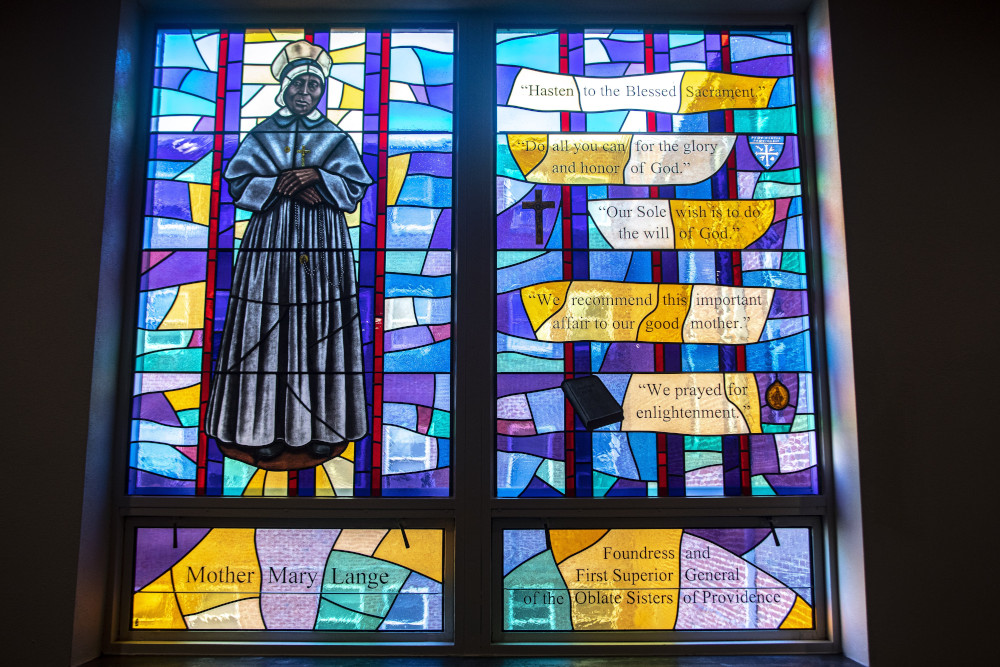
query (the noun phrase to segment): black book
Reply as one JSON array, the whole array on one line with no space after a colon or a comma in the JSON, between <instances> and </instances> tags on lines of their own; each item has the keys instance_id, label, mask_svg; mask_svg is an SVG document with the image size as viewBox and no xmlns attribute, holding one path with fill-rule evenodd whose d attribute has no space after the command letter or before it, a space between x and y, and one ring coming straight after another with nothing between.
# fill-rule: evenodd
<instances>
[{"instance_id":1,"label":"black book","mask_svg":"<svg viewBox=\"0 0 1000 667\"><path fill-rule=\"evenodd\" d=\"M590 375L563 381L561 385L562 390L586 428L591 430L623 420L623 412L622 408L597 376Z\"/></svg>"}]
</instances>

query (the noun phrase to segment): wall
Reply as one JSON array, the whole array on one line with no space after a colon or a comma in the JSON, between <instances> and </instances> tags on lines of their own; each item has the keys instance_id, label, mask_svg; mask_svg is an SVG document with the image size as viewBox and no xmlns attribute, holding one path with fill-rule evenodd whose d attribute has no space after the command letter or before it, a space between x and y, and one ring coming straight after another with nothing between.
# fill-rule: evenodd
<instances>
[{"instance_id":1,"label":"wall","mask_svg":"<svg viewBox=\"0 0 1000 667\"><path fill-rule=\"evenodd\" d=\"M5 49L5 75L12 83L11 94L4 94L4 142L9 157L3 171L6 257L0 264L4 311L2 331L2 410L8 425L3 443L9 458L2 488L4 533L0 572L4 573L2 643L8 665L66 665L70 660L85 475L98 287L118 12L117 3L109 0L80 3L58 0L46 3L30 2L4 11L5 40L13 38L13 48ZM107 523L107 507L101 495L86 509L86 519L100 531ZM88 595L92 614L101 609L100 579L96 577Z\"/></svg>"},{"instance_id":2,"label":"wall","mask_svg":"<svg viewBox=\"0 0 1000 667\"><path fill-rule=\"evenodd\" d=\"M977 100L993 85L985 75L984 19L960 14L956 1L938 13L915 4L832 2L831 13L854 332L872 664L956 664L978 657L988 635L976 602L995 592L996 578L979 565L982 534L996 521L985 512L994 432L985 429L989 357L986 336L996 322L996 297L984 280L997 216L985 181L992 137L972 130L990 121L992 112ZM17 75L5 139L14 142L5 170L7 254L3 262L3 402L7 423L8 472L3 483L5 544L0 571L5 575L4 653L11 664L63 665L70 662L81 526L99 537L105 516L100 492L83 501L100 264L118 8L114 0L59 1L34 4L4 18L9 33L17 33L7 75ZM81 658L96 650L101 607L100 588L81 581ZM97 563L106 542L85 542L84 558ZM101 453L92 452L90 474L101 478ZM114 340L97 340L103 358L114 355ZM93 429L110 422L114 416L100 410ZM116 286L105 282L103 298L114 297ZM97 378L113 377L113 370L102 364ZM107 382L99 379L95 391L108 391Z\"/></svg>"},{"instance_id":3,"label":"wall","mask_svg":"<svg viewBox=\"0 0 1000 667\"><path fill-rule=\"evenodd\" d=\"M994 151L989 135L977 133L997 117L981 96L992 84L986 73L989 46L983 19L957 1L938 6L925 3L833 3L831 10L853 323L871 656L874 665L972 664L992 639L984 610L995 604L997 585L982 549L996 521L987 508L996 505L988 480L995 471L995 430L986 428L991 415L989 369L997 366L988 338L997 321L997 297L986 279L993 264L986 254L995 247L997 219L986 178L997 174L987 166Z\"/></svg>"}]
</instances>

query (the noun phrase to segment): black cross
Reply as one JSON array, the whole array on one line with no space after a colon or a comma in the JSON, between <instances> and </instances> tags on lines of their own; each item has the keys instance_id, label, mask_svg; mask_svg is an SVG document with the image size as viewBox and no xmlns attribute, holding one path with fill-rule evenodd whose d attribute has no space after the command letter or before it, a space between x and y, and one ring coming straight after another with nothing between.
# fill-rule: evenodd
<instances>
[{"instance_id":1,"label":"black cross","mask_svg":"<svg viewBox=\"0 0 1000 667\"><path fill-rule=\"evenodd\" d=\"M534 191L534 202L522 202L522 209L533 209L535 214L535 242L540 246L543 242L543 210L549 208L555 208L555 201L542 201L542 195L540 189Z\"/></svg>"}]
</instances>

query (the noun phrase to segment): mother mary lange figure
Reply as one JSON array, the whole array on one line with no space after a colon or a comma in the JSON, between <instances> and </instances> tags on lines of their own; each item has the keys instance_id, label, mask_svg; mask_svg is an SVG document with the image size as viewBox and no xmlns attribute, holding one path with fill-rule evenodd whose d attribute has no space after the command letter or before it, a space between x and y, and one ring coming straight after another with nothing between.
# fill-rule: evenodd
<instances>
[{"instance_id":1,"label":"mother mary lange figure","mask_svg":"<svg viewBox=\"0 0 1000 667\"><path fill-rule=\"evenodd\" d=\"M350 137L316 109L333 61L325 50L304 40L286 45L270 68L281 87L276 99L279 110L250 131L223 173L236 206L253 212L238 252L219 353L211 387L205 428L226 455L266 469L296 469L316 465L341 453L350 441L362 437L367 431L357 286L344 211L353 211L372 181Z\"/></svg>"}]
</instances>

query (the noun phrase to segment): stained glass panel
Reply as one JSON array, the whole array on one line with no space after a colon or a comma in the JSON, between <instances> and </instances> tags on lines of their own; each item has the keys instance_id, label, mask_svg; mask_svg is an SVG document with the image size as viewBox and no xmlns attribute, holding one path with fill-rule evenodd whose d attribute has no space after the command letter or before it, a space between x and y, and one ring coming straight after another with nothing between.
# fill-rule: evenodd
<instances>
[{"instance_id":1,"label":"stained glass panel","mask_svg":"<svg viewBox=\"0 0 1000 667\"><path fill-rule=\"evenodd\" d=\"M810 528L690 528L686 529L510 530L503 531L503 622L505 631L751 630L803 630L815 627Z\"/></svg>"},{"instance_id":2,"label":"stained glass panel","mask_svg":"<svg viewBox=\"0 0 1000 667\"><path fill-rule=\"evenodd\" d=\"M337 631L443 631L443 531L418 529L400 530L368 529L160 528L137 528L132 599L131 625L134 630L304 630Z\"/></svg>"},{"instance_id":3,"label":"stained glass panel","mask_svg":"<svg viewBox=\"0 0 1000 667\"><path fill-rule=\"evenodd\" d=\"M339 29L161 30L157 33L143 233L129 477L129 493L220 496L447 496L450 491L451 419L453 32ZM296 107L294 86L315 76L316 96Z\"/></svg>"},{"instance_id":4,"label":"stained glass panel","mask_svg":"<svg viewBox=\"0 0 1000 667\"><path fill-rule=\"evenodd\" d=\"M819 493L807 247L803 208L791 32L787 30L580 30L502 30L497 32L496 240L497 244L497 496L504 497L722 496L815 494ZM573 403L574 381L590 376L598 377L606 399ZM599 404L612 406L609 424L590 419Z\"/></svg>"}]
</instances>

